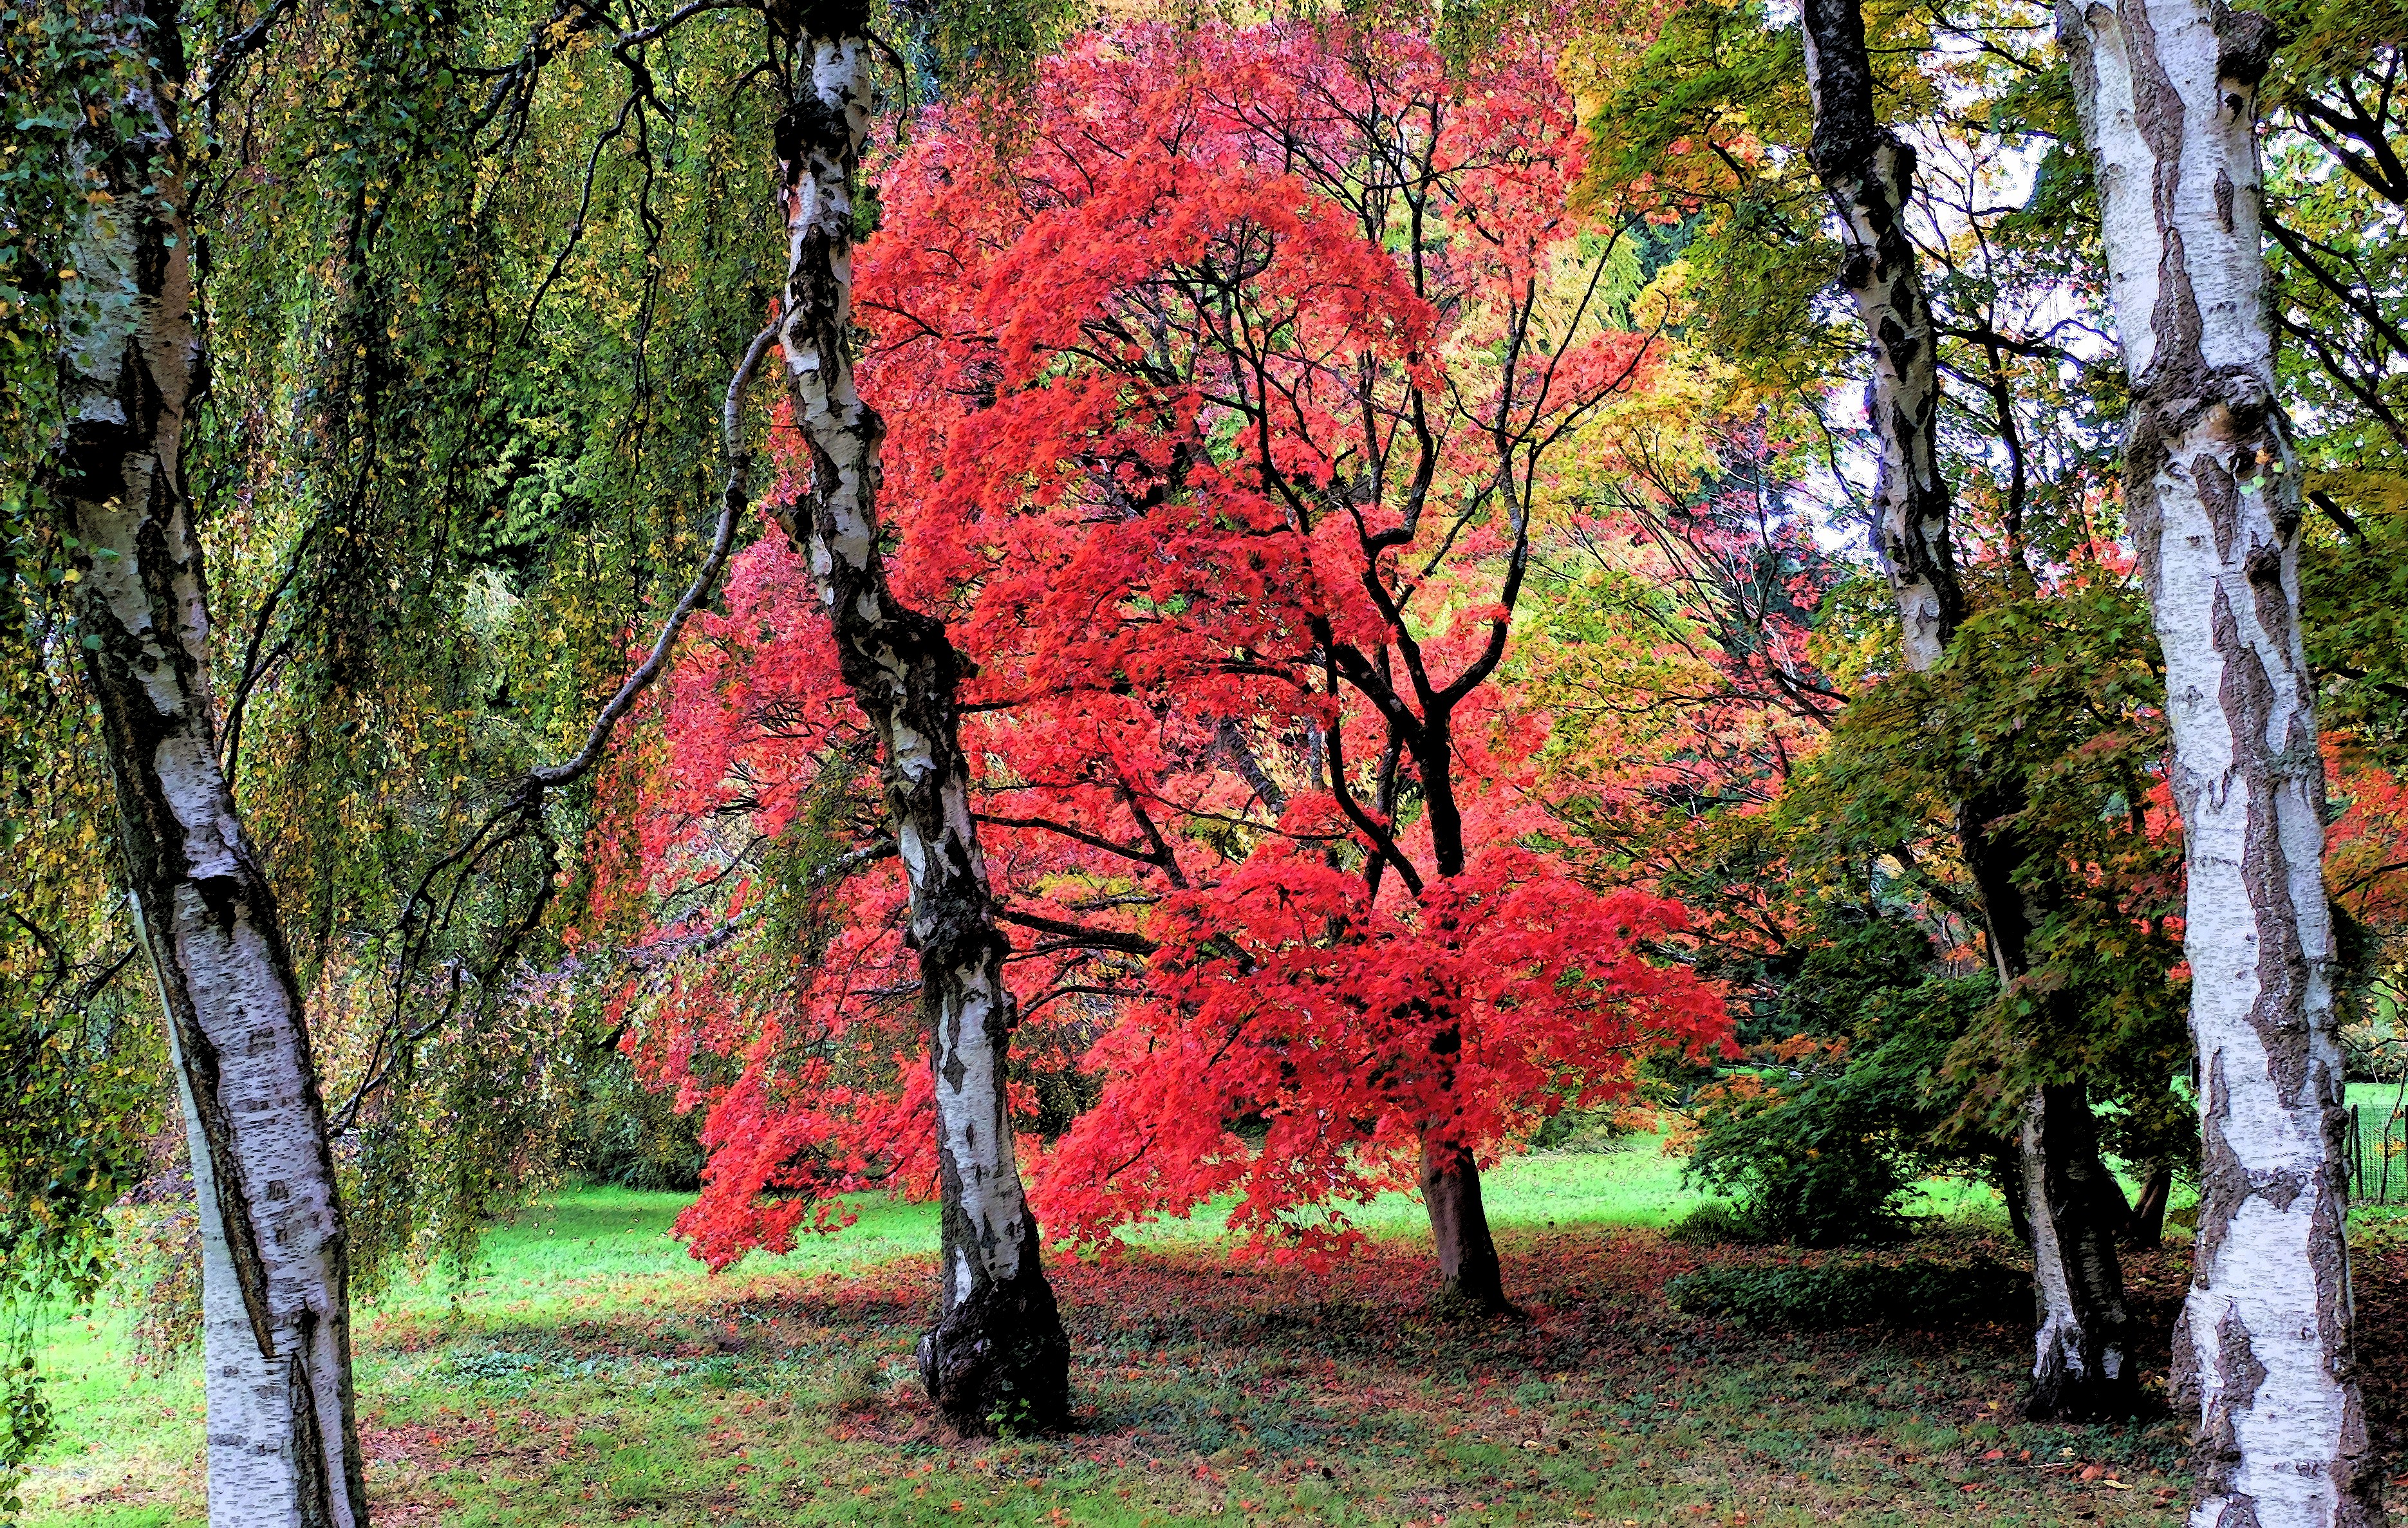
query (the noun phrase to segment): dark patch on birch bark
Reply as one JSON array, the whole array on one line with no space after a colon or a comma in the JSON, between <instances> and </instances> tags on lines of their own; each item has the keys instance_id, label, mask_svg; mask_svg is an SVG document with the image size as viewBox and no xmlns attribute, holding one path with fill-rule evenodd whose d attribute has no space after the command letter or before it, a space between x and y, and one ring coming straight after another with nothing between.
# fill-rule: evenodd
<instances>
[{"instance_id":1,"label":"dark patch on birch bark","mask_svg":"<svg viewBox=\"0 0 2408 1528\"><path fill-rule=\"evenodd\" d=\"M2215 1329L2227 1384L2203 1417L2197 1461L2213 1481L2228 1481L2243 1461L2243 1452L2236 1430L2235 1417L2252 1405L2269 1372L2254 1352L2248 1329L2229 1308ZM2236 1497L2237 1502L2247 1502L2247 1497Z\"/></svg>"},{"instance_id":2,"label":"dark patch on birch bark","mask_svg":"<svg viewBox=\"0 0 2408 1528\"><path fill-rule=\"evenodd\" d=\"M2310 1077L2311 1037L2307 1025L2305 993L2310 976L2290 892L2288 857L2283 852L2272 798L2278 784L2244 747L2235 761L2239 774L2259 776L2249 790L2249 810L2241 871L2256 923L2258 992L2249 1021L2265 1047L2281 1108L2296 1108ZM2263 739L2273 712L2275 682L2255 647L2241 635L2229 598L2219 583L2214 598L2213 644L2224 660L2219 703L2237 739Z\"/></svg>"},{"instance_id":3,"label":"dark patch on birch bark","mask_svg":"<svg viewBox=\"0 0 2408 1528\"><path fill-rule=\"evenodd\" d=\"M322 1435L308 1356L316 1322L306 1315L300 1323L300 1343L286 1361L288 1376L287 1403L292 1414L293 1444L300 1487L298 1492L301 1528L334 1528L327 1511L328 1491Z\"/></svg>"},{"instance_id":4,"label":"dark patch on birch bark","mask_svg":"<svg viewBox=\"0 0 2408 1528\"><path fill-rule=\"evenodd\" d=\"M2231 474L2213 456L2201 454L2190 464L2194 480L2215 535L2219 558L2229 560L2238 533L2242 510L2239 490Z\"/></svg>"}]
</instances>

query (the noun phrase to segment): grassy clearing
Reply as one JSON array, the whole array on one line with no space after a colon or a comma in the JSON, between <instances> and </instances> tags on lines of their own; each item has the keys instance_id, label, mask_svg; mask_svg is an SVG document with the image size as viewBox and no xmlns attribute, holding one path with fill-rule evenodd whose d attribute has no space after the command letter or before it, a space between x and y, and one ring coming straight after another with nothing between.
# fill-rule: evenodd
<instances>
[{"instance_id":1,"label":"grassy clearing","mask_svg":"<svg viewBox=\"0 0 2408 1528\"><path fill-rule=\"evenodd\" d=\"M362 1423L380 1523L2177 1523L2181 1439L2168 1420L2092 1428L2024 1423L2014 1412L2027 1354L2018 1309L1970 1333L1756 1334L1669 1310L1663 1285L1698 1265L1796 1259L1782 1250L1676 1247L1653 1229L1686 1207L1676 1165L1643 1147L1604 1155L1535 1155L1498 1172L1490 1194L1525 1321L1460 1325L1432 1321L1411 1200L1372 1206L1366 1220L1392 1236L1376 1254L1328 1277L1228 1267L1211 1226L1155 1227L1111 1266L1063 1266L1056 1279L1078 1353L1082 1426L1067 1437L959 1444L916 1395L909 1356L927 1303L933 1217L923 1207L868 1204L851 1231L708 1279L666 1234L680 1198L601 1189L569 1192L492 1236L485 1272L463 1288L423 1282L394 1290L362 1316L358 1338ZM105 1317L63 1332L50 1355L64 1431L34 1482L35 1523L140 1528L199 1520L199 1375L192 1363L155 1379L130 1376L121 1330ZM1940 1190L1931 1245L2014 1260L1982 1191ZM2408 1219L2367 1258L2368 1317L2408 1334ZM2171 1318L2183 1270L2176 1251L2136 1260L2132 1281L2156 1329Z\"/></svg>"}]
</instances>

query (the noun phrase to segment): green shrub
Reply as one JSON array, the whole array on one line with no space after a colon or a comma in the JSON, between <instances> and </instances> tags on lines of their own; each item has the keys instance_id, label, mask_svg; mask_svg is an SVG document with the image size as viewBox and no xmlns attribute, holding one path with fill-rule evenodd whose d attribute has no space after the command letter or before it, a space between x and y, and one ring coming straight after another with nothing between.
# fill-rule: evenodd
<instances>
[{"instance_id":1,"label":"green shrub","mask_svg":"<svg viewBox=\"0 0 2408 1528\"><path fill-rule=\"evenodd\" d=\"M1710 1200L1697 1207L1668 1229L1665 1235L1671 1241L1692 1244L1754 1244L1766 1239L1757 1224L1739 1206L1725 1200Z\"/></svg>"},{"instance_id":2,"label":"green shrub","mask_svg":"<svg viewBox=\"0 0 2408 1528\"><path fill-rule=\"evenodd\" d=\"M693 1192L699 1185L704 1155L699 1137L703 1111L679 1112L674 1091L652 1091L638 1078L630 1063L614 1050L592 1058L572 1109L566 1131L566 1167L592 1180L638 1189Z\"/></svg>"},{"instance_id":3,"label":"green shrub","mask_svg":"<svg viewBox=\"0 0 2408 1528\"><path fill-rule=\"evenodd\" d=\"M1874 1325L1914 1328L1939 1328L1995 1321L2007 1313L2020 1317L2031 1299L2028 1276L1995 1263L1944 1264L1923 1260L1892 1264L1864 1259L1813 1265L1764 1265L1711 1268L1675 1278L1667 1286L1667 1297L1675 1308L1692 1315L1722 1317L1753 1327L1808 1331Z\"/></svg>"},{"instance_id":4,"label":"green shrub","mask_svg":"<svg viewBox=\"0 0 2408 1528\"><path fill-rule=\"evenodd\" d=\"M1959 1164L1958 1148L1940 1149L1935 1140L1956 1102L1940 1083L1951 1047L1997 989L1986 972L1957 978L1938 972L1936 941L1902 911L1834 898L1815 906L1777 1012L1758 1019L1761 1027L1795 1026L1780 1040L1759 1040L1751 1050L1755 1064L1725 1072L1691 1100L1688 1178L1735 1199L1762 1238L1815 1247L1885 1243L1902 1238L1909 1228L1900 1209L1916 1177Z\"/></svg>"},{"instance_id":5,"label":"green shrub","mask_svg":"<svg viewBox=\"0 0 2408 1528\"><path fill-rule=\"evenodd\" d=\"M1813 1247L1883 1243L1900 1239L1908 1229L1900 1207L1910 1187L1893 1119L1863 1097L1862 1072L1851 1073L1843 1057L1768 1084L1742 1073L1702 1093L1696 1107L1699 1132L1690 1150L1689 1179L1737 1197L1741 1207L1736 1213L1764 1239Z\"/></svg>"},{"instance_id":6,"label":"green shrub","mask_svg":"<svg viewBox=\"0 0 2408 1528\"><path fill-rule=\"evenodd\" d=\"M1618 1107L1589 1109L1567 1107L1544 1120L1528 1143L1535 1150L1572 1152L1601 1153L1623 1150L1653 1133L1647 1111Z\"/></svg>"}]
</instances>

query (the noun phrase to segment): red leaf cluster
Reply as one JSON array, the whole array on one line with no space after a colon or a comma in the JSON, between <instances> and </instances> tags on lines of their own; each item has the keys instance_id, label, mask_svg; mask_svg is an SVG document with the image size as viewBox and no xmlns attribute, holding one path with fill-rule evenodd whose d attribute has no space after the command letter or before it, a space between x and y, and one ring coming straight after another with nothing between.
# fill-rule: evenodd
<instances>
[{"instance_id":1,"label":"red leaf cluster","mask_svg":"<svg viewBox=\"0 0 2408 1528\"><path fill-rule=\"evenodd\" d=\"M1257 1248L1320 1260L1353 1246L1342 1206L1400 1183L1426 1135L1496 1153L1555 1108L1614 1097L1649 1049L1720 1047L1724 1006L1678 962L1682 910L1641 892L1592 890L1546 848L1550 815L1535 786L1548 717L1500 677L1533 545L1584 425L1659 364L1616 302L1615 231L1567 210L1583 156L1572 104L1537 44L1457 69L1421 38L1343 26L1132 27L1097 35L1046 65L1031 105L1000 142L979 102L928 117L881 169L882 226L856 261L865 393L888 418L883 499L900 534L891 577L977 663L962 718L998 914L1016 937L1015 1109L1052 1139L1028 1143L1039 1214L1060 1238L1103 1245L1118 1226L1231 1193ZM722 614L699 620L651 716L654 739L609 789L597 914L638 928L620 1003L641 1069L710 1110L706 1190L680 1228L713 1265L842 1219L833 1195L875 1185L925 1191L931 1125L898 875L878 858L874 746L846 702L805 568L771 536L738 555ZM781 423L781 493L808 493L809 465Z\"/></svg>"}]
</instances>

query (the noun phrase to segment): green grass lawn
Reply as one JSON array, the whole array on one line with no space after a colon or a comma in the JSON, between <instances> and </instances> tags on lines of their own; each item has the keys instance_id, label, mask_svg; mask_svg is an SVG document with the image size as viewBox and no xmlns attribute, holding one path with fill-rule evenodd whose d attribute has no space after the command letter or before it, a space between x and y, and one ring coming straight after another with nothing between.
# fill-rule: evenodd
<instances>
[{"instance_id":1,"label":"green grass lawn","mask_svg":"<svg viewBox=\"0 0 2408 1528\"><path fill-rule=\"evenodd\" d=\"M1783 1250L1679 1247L1656 1230L1695 1204L1673 1160L1642 1143L1605 1154L1532 1154L1492 1174L1487 1195L1525 1321L1465 1324L1432 1318L1419 1205L1402 1196L1366 1207L1378 1250L1329 1276L1228 1264L1214 1220L1148 1228L1123 1260L1054 1269L1076 1353L1080 1426L1063 1437L964 1442L949 1437L910 1378L910 1350L929 1306L931 1209L867 1201L853 1227L710 1278L667 1234L682 1197L592 1187L563 1192L489 1237L482 1272L464 1285L435 1278L396 1286L358 1314L360 1416L380 1522L483 1524L1502 1522L1706 1523L2178 1522L2180 1439L2166 1419L2095 1428L2025 1423L2014 1411L2028 1350L2019 1310L1970 1333L1756 1334L1682 1315L1664 1305L1665 1281L1705 1262L1795 1259ZM31 1483L32 1523L122 1528L200 1521L202 1419L196 1362L153 1378L133 1374L122 1320L108 1309L59 1330L45 1357L62 1428ZM1979 1186L1927 1184L1919 1211L1935 1217L1930 1245L2010 1257L1996 1196ZM2131 1279L2149 1320L2170 1318L2183 1271L2172 1251L2135 1258Z\"/></svg>"},{"instance_id":2,"label":"green grass lawn","mask_svg":"<svg viewBox=\"0 0 2408 1528\"><path fill-rule=\"evenodd\" d=\"M2362 1192L2370 1195L2382 1192L2386 1203L2408 1206L2408 1103L2399 1083L2349 1083L2345 1089L2345 1101L2357 1110L2360 1158L2370 1184ZM2382 1171L2387 1146L2389 1172Z\"/></svg>"}]
</instances>

